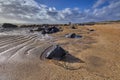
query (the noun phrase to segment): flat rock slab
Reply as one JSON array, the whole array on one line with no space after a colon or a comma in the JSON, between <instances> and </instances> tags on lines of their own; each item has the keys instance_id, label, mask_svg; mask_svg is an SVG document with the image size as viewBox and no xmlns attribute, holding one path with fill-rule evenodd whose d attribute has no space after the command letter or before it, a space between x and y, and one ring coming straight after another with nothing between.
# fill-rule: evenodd
<instances>
[{"instance_id":1,"label":"flat rock slab","mask_svg":"<svg viewBox=\"0 0 120 80\"><path fill-rule=\"evenodd\" d=\"M44 42L45 41L40 41L36 39L36 36L28 36L30 37L26 36L1 36L0 39L0 63L2 63L12 61L23 61L24 59L28 60L27 59L37 56L36 57L40 58L40 56L41 56L45 53L43 53L45 49L52 45L52 44ZM31 55L33 56L30 56Z\"/></svg>"}]
</instances>

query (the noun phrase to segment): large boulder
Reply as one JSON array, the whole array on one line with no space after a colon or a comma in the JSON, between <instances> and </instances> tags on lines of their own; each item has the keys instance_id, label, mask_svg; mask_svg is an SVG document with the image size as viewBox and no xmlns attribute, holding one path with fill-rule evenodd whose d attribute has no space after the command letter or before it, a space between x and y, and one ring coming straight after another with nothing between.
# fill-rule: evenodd
<instances>
[{"instance_id":1,"label":"large boulder","mask_svg":"<svg viewBox=\"0 0 120 80\"><path fill-rule=\"evenodd\" d=\"M45 57L45 58L50 59L55 59L59 60L63 58L67 53L67 51L66 51L61 47L58 45L53 45L51 46L47 49L46 49L44 53Z\"/></svg>"},{"instance_id":2,"label":"large boulder","mask_svg":"<svg viewBox=\"0 0 120 80\"><path fill-rule=\"evenodd\" d=\"M1 26L4 28L17 28L18 26L13 24L7 23L5 23Z\"/></svg>"}]
</instances>

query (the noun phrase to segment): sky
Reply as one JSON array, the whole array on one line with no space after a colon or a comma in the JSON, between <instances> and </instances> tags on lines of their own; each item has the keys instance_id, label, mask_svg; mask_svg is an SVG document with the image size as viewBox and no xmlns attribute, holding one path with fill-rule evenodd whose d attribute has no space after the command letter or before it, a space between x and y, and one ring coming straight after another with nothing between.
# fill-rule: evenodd
<instances>
[{"instance_id":1,"label":"sky","mask_svg":"<svg viewBox=\"0 0 120 80\"><path fill-rule=\"evenodd\" d=\"M4 22L11 23L38 23L42 24L49 23L49 24L66 23L70 22L75 23L90 22L114 20L120 20L120 0L0 0L0 23L6 23Z\"/></svg>"},{"instance_id":2,"label":"sky","mask_svg":"<svg viewBox=\"0 0 120 80\"><path fill-rule=\"evenodd\" d=\"M92 6L94 2L95 4L96 0L34 0L42 4L44 4L50 7L54 7L59 10L61 10L67 8L73 8L77 7L81 9L81 10L86 9Z\"/></svg>"}]
</instances>

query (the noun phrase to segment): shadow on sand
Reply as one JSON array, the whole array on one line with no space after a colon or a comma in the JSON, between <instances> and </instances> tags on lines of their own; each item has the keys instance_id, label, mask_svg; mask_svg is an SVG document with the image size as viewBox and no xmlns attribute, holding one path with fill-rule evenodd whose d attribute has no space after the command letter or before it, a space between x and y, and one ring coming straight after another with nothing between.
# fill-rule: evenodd
<instances>
[{"instance_id":1,"label":"shadow on sand","mask_svg":"<svg viewBox=\"0 0 120 80\"><path fill-rule=\"evenodd\" d=\"M79 65L81 65L81 63L86 63L84 61L70 54L68 54L65 56L60 60L53 60L53 62L54 64L63 68L67 70L77 70L82 68L83 67ZM77 67L74 65L77 64Z\"/></svg>"},{"instance_id":2,"label":"shadow on sand","mask_svg":"<svg viewBox=\"0 0 120 80\"><path fill-rule=\"evenodd\" d=\"M69 63L86 63L84 61L70 54L67 54L66 56L61 59L61 61Z\"/></svg>"}]
</instances>

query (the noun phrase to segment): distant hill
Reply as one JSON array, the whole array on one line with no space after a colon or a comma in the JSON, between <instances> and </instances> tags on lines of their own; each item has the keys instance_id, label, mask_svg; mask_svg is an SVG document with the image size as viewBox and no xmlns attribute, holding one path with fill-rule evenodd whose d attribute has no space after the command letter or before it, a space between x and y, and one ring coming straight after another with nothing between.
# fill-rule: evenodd
<instances>
[{"instance_id":1,"label":"distant hill","mask_svg":"<svg viewBox=\"0 0 120 80\"><path fill-rule=\"evenodd\" d=\"M111 21L106 21L96 22L96 24L108 24L115 23L119 23L120 21L120 20L109 20Z\"/></svg>"}]
</instances>

